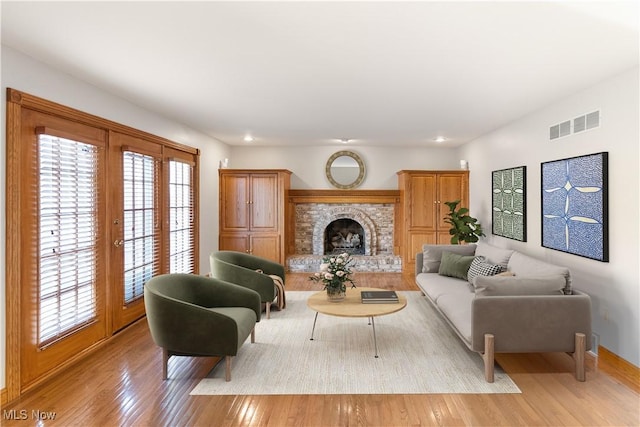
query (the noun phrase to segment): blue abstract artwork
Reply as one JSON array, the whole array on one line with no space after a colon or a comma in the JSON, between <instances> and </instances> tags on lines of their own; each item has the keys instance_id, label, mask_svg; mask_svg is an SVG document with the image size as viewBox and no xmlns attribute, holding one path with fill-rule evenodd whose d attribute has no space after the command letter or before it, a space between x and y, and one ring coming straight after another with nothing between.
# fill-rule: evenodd
<instances>
[{"instance_id":1,"label":"blue abstract artwork","mask_svg":"<svg viewBox=\"0 0 640 427\"><path fill-rule=\"evenodd\" d=\"M526 166L518 167L494 171L492 173L492 234L525 242L526 240Z\"/></svg>"},{"instance_id":2,"label":"blue abstract artwork","mask_svg":"<svg viewBox=\"0 0 640 427\"><path fill-rule=\"evenodd\" d=\"M548 248L557 250L605 262L609 262L608 239L608 193L607 188L608 152L594 154L541 163L542 217L542 246Z\"/></svg>"}]
</instances>

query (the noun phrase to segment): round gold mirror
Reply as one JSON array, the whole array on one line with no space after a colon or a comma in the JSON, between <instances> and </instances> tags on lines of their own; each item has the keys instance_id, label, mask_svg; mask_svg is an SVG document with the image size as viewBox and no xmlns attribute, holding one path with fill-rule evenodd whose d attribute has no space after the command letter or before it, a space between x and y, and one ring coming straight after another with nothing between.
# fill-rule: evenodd
<instances>
[{"instance_id":1,"label":"round gold mirror","mask_svg":"<svg viewBox=\"0 0 640 427\"><path fill-rule=\"evenodd\" d=\"M342 189L350 189L359 186L363 181L365 174L365 168L364 163L360 157L355 153L350 151L340 151L333 154L328 160L326 164L326 174L327 178L334 187Z\"/></svg>"}]
</instances>

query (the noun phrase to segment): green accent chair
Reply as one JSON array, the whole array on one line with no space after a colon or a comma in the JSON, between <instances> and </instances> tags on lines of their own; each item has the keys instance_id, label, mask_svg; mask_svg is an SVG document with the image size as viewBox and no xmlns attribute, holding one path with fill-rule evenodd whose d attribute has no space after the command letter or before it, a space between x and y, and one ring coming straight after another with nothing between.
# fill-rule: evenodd
<instances>
[{"instance_id":1,"label":"green accent chair","mask_svg":"<svg viewBox=\"0 0 640 427\"><path fill-rule=\"evenodd\" d=\"M168 361L171 356L218 357L226 357L225 381L230 381L231 361L250 334L251 342L255 342L255 324L260 320L261 306L259 294L246 288L219 280L191 274L166 274L153 277L144 286L144 300L147 318L153 341L163 349L163 379L167 379Z\"/></svg>"},{"instance_id":2,"label":"green accent chair","mask_svg":"<svg viewBox=\"0 0 640 427\"><path fill-rule=\"evenodd\" d=\"M218 251L211 253L210 258L211 275L215 278L237 284L241 286L249 288L259 293L261 301L266 305L266 318L270 319L270 311L271 305L276 297L276 290L273 280L269 275L274 275L279 276L282 280L283 286L285 282L285 269L283 265L267 259L246 253L234 251Z\"/></svg>"}]
</instances>

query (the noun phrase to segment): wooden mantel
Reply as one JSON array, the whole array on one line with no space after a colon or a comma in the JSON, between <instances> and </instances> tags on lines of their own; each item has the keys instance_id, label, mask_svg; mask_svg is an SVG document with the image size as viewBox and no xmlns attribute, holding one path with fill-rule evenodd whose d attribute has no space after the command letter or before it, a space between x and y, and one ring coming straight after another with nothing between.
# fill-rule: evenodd
<instances>
[{"instance_id":1,"label":"wooden mantel","mask_svg":"<svg viewBox=\"0 0 640 427\"><path fill-rule=\"evenodd\" d=\"M293 204L304 203L336 203L340 204L349 203L368 203L395 204L400 202L400 190L321 190L311 189L307 190L297 189L290 189L287 194L288 201Z\"/></svg>"}]
</instances>

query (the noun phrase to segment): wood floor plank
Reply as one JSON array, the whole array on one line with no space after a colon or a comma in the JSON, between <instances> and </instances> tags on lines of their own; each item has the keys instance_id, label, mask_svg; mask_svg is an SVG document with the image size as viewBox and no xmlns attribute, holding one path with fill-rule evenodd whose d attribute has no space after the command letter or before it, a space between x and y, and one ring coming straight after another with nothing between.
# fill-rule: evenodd
<instances>
[{"instance_id":1,"label":"wood floor plank","mask_svg":"<svg viewBox=\"0 0 640 427\"><path fill-rule=\"evenodd\" d=\"M161 380L161 353L151 339L146 321L142 319L116 336L98 351L88 356L72 367L2 408L2 427L35 425L31 411L56 412L56 419L39 421L40 426L294 426L343 426L352 425L391 426L410 425L433 426L484 425L505 426L529 425L568 426L585 425L640 426L640 396L627 379L617 379L615 367L591 364L587 369L587 382L577 382L573 376L573 364L570 356L561 353L539 354L497 354L496 360L522 390L522 394L330 395L234 396L190 396L189 392L215 366L216 358L172 357L169 363L169 380ZM418 290L412 276L395 273L357 273L354 277L358 285L400 290ZM287 290L322 290L318 283L308 281L308 273L287 274ZM30 423L9 417L23 410L27 410ZM268 381L268 372L263 380Z\"/></svg>"}]
</instances>

